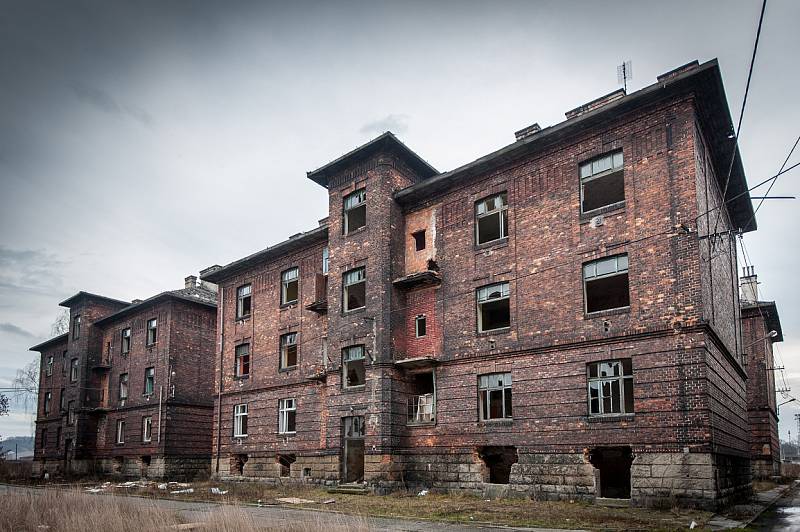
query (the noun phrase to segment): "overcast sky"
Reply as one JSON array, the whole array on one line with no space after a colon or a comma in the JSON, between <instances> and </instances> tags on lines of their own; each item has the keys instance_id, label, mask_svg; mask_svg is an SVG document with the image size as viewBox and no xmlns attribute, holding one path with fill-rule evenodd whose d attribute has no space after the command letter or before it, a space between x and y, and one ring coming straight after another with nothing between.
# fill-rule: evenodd
<instances>
[{"instance_id":1,"label":"overcast sky","mask_svg":"<svg viewBox=\"0 0 800 532\"><path fill-rule=\"evenodd\" d=\"M0 387L7 386L17 369L32 360L28 347L46 338L59 311L57 303L80 289L128 300L183 286L183 277L210 265L226 263L312 227L327 214L327 193L304 175L388 129L440 171L451 169L514 141L513 132L536 121L544 127L561 122L566 111L617 88L616 64L633 61L632 91L655 82L655 76L692 60L719 58L732 113L739 115L760 6L760 1L502 2L334 2L62 1L0 0ZM775 174L800 131L800 111L797 104L800 1L770 0L739 144L750 184ZM758 213L759 231L744 238L760 277L763 298L777 300L786 340L779 348L791 390L800 397L800 296L796 275L800 248L798 202L769 201ZM19 404L10 417L0 419L1 436L31 434L30 417ZM800 169L780 178L773 195L797 194ZM798 435L793 419L797 402L781 408L781 433Z\"/></svg>"}]
</instances>

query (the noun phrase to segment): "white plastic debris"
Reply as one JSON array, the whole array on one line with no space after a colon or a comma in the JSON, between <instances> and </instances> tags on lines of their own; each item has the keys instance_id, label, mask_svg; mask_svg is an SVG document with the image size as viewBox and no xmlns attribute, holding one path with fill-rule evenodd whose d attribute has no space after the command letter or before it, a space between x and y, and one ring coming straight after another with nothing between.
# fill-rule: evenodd
<instances>
[{"instance_id":1,"label":"white plastic debris","mask_svg":"<svg viewBox=\"0 0 800 532\"><path fill-rule=\"evenodd\" d=\"M176 490L169 492L172 494L183 494L194 493L194 489L192 488L186 488L188 489Z\"/></svg>"},{"instance_id":2,"label":"white plastic debris","mask_svg":"<svg viewBox=\"0 0 800 532\"><path fill-rule=\"evenodd\" d=\"M697 527L697 523L694 521L693 520L690 524L689 528L691 529L695 529Z\"/></svg>"},{"instance_id":3,"label":"white plastic debris","mask_svg":"<svg viewBox=\"0 0 800 532\"><path fill-rule=\"evenodd\" d=\"M158 486L157 486L159 490L166 490L168 485L166 484L168 483L160 483L162 484L158 484Z\"/></svg>"},{"instance_id":4,"label":"white plastic debris","mask_svg":"<svg viewBox=\"0 0 800 532\"><path fill-rule=\"evenodd\" d=\"M332 504L336 502L335 499L325 499L327 500L321 501L321 504Z\"/></svg>"},{"instance_id":5,"label":"white plastic debris","mask_svg":"<svg viewBox=\"0 0 800 532\"><path fill-rule=\"evenodd\" d=\"M428 495L429 491L430 490L424 489L418 493L418 496L424 496Z\"/></svg>"},{"instance_id":6,"label":"white plastic debris","mask_svg":"<svg viewBox=\"0 0 800 532\"><path fill-rule=\"evenodd\" d=\"M277 498L276 500L280 502L291 504L304 504L313 503L313 500L303 499L295 497L288 497L284 498Z\"/></svg>"},{"instance_id":7,"label":"white plastic debris","mask_svg":"<svg viewBox=\"0 0 800 532\"><path fill-rule=\"evenodd\" d=\"M212 494L217 495L224 495L228 493L228 490L221 490L220 488L216 487L211 487L210 490Z\"/></svg>"}]
</instances>

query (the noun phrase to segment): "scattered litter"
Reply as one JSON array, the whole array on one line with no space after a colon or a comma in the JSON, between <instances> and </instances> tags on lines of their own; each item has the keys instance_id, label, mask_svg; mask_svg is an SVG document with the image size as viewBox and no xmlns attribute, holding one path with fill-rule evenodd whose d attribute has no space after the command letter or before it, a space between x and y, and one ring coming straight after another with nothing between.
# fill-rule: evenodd
<instances>
[{"instance_id":1,"label":"scattered litter","mask_svg":"<svg viewBox=\"0 0 800 532\"><path fill-rule=\"evenodd\" d=\"M179 494L194 493L194 489L192 488L186 488L188 489L176 490L169 492L172 494Z\"/></svg>"},{"instance_id":2,"label":"scattered litter","mask_svg":"<svg viewBox=\"0 0 800 532\"><path fill-rule=\"evenodd\" d=\"M693 520L690 524L689 528L691 529L695 529L697 525L698 524L694 521Z\"/></svg>"},{"instance_id":3,"label":"scattered litter","mask_svg":"<svg viewBox=\"0 0 800 532\"><path fill-rule=\"evenodd\" d=\"M331 504L336 502L336 500L334 499L328 499L320 502L322 503L320 504Z\"/></svg>"},{"instance_id":4,"label":"scattered litter","mask_svg":"<svg viewBox=\"0 0 800 532\"><path fill-rule=\"evenodd\" d=\"M158 486L157 486L159 490L166 490L168 485L166 484L168 483L160 483L162 484L158 484Z\"/></svg>"},{"instance_id":5,"label":"scattered litter","mask_svg":"<svg viewBox=\"0 0 800 532\"><path fill-rule=\"evenodd\" d=\"M276 501L292 504L304 504L313 503L313 500L303 499L295 497L287 497L285 498L277 498Z\"/></svg>"},{"instance_id":6,"label":"scattered litter","mask_svg":"<svg viewBox=\"0 0 800 532\"><path fill-rule=\"evenodd\" d=\"M418 496L424 496L428 495L429 491L430 490L424 489L418 493Z\"/></svg>"},{"instance_id":7,"label":"scattered litter","mask_svg":"<svg viewBox=\"0 0 800 532\"><path fill-rule=\"evenodd\" d=\"M211 493L217 495L224 495L228 493L228 490L221 490L220 488L216 487L211 487L210 490Z\"/></svg>"},{"instance_id":8,"label":"scattered litter","mask_svg":"<svg viewBox=\"0 0 800 532\"><path fill-rule=\"evenodd\" d=\"M102 487L96 487L92 488L86 488L85 492L86 491L88 493L99 493L105 491Z\"/></svg>"}]
</instances>

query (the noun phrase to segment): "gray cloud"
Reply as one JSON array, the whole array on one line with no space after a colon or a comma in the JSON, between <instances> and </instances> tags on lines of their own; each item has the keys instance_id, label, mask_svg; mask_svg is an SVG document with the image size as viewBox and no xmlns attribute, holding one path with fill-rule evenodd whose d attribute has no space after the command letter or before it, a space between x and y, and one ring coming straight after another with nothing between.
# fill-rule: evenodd
<instances>
[{"instance_id":1,"label":"gray cloud","mask_svg":"<svg viewBox=\"0 0 800 532\"><path fill-rule=\"evenodd\" d=\"M121 104L109 93L99 88L77 82L70 85L70 88L79 100L105 113L126 116L147 127L152 127L153 123L153 118L148 112L137 106L126 104Z\"/></svg>"},{"instance_id":2,"label":"gray cloud","mask_svg":"<svg viewBox=\"0 0 800 532\"><path fill-rule=\"evenodd\" d=\"M377 120L367 123L361 127L359 131L362 133L372 135L379 135L387 131L390 131L396 134L403 134L408 130L408 126L407 122L409 118L408 115L402 114L390 114Z\"/></svg>"},{"instance_id":3,"label":"gray cloud","mask_svg":"<svg viewBox=\"0 0 800 532\"><path fill-rule=\"evenodd\" d=\"M16 296L23 294L47 294L60 293L62 289L62 275L61 271L66 263L62 261L55 255L42 250L21 249L13 249L0 245L0 294ZM9 301L18 302L17 297L3 298Z\"/></svg>"},{"instance_id":4,"label":"gray cloud","mask_svg":"<svg viewBox=\"0 0 800 532\"><path fill-rule=\"evenodd\" d=\"M0 324L0 332L3 332L23 337L24 338L37 338L37 336L27 331L22 328L17 326L12 323L4 322Z\"/></svg>"}]
</instances>

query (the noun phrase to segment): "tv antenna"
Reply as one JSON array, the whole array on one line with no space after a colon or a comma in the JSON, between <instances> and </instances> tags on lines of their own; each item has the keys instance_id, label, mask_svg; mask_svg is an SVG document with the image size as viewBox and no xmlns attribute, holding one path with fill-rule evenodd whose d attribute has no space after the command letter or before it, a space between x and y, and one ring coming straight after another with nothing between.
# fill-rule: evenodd
<instances>
[{"instance_id":1,"label":"tv antenna","mask_svg":"<svg viewBox=\"0 0 800 532\"><path fill-rule=\"evenodd\" d=\"M617 66L618 83L623 85L624 90L627 94L627 82L633 79L632 61L628 60L630 61L625 61L620 65Z\"/></svg>"}]
</instances>

